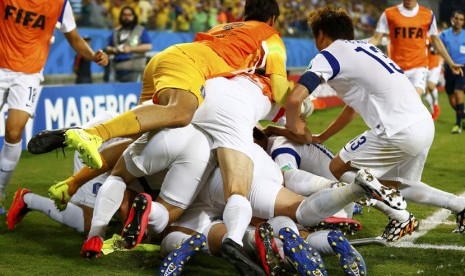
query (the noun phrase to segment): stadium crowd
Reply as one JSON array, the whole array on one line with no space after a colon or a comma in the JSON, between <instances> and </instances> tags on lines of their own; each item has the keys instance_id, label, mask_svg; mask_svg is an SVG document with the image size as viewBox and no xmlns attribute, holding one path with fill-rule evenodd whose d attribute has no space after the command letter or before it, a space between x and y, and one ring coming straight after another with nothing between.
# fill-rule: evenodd
<instances>
[{"instance_id":1,"label":"stadium crowd","mask_svg":"<svg viewBox=\"0 0 465 276\"><path fill-rule=\"evenodd\" d=\"M139 23L150 30L184 32L194 32L205 31L218 24L238 21L243 11L243 1L237 0L189 0L185 1L175 0L83 0L82 2L76 1L73 7L77 20L78 26L97 28L113 28L119 25L118 18L122 7L127 6L133 7L139 18ZM368 37L373 33L377 19L382 12L383 6L370 1L327 0L323 1L309 0L278 0L281 10L281 14L278 19L278 30L285 36L294 36L301 37L310 35L306 22L309 11L325 6L340 7L348 10L353 20L355 28L355 34L357 38Z\"/></svg>"}]
</instances>

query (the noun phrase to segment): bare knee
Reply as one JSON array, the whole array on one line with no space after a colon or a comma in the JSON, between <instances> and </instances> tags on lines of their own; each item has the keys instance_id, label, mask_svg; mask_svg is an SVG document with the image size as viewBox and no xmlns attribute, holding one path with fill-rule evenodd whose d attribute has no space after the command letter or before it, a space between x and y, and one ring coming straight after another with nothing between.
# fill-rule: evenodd
<instances>
[{"instance_id":1,"label":"bare knee","mask_svg":"<svg viewBox=\"0 0 465 276\"><path fill-rule=\"evenodd\" d=\"M331 172L336 179L341 179L344 173L352 169L351 168L349 164L349 162L344 164L344 161L337 155L336 157L332 159L330 163L329 168Z\"/></svg>"},{"instance_id":2,"label":"bare knee","mask_svg":"<svg viewBox=\"0 0 465 276\"><path fill-rule=\"evenodd\" d=\"M21 141L23 132L24 131L24 127L19 126L15 126L13 127L6 127L5 140L7 142L13 144L19 143Z\"/></svg>"}]
</instances>

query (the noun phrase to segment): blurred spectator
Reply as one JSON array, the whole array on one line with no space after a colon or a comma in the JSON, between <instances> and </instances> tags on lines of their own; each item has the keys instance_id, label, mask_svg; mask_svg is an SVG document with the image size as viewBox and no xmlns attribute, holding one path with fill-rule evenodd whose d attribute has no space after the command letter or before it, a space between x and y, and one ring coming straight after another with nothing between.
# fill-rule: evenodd
<instances>
[{"instance_id":1,"label":"blurred spectator","mask_svg":"<svg viewBox=\"0 0 465 276\"><path fill-rule=\"evenodd\" d=\"M77 24L80 26L87 27L91 25L90 21L91 17L92 4L92 0L83 0L82 2L81 11L80 15L77 21Z\"/></svg>"},{"instance_id":2,"label":"blurred spectator","mask_svg":"<svg viewBox=\"0 0 465 276\"><path fill-rule=\"evenodd\" d=\"M111 1L110 3L109 12L112 19L113 24L112 27L114 28L118 26L119 26L119 20L122 8L123 8L123 1L121 0L109 0Z\"/></svg>"},{"instance_id":3,"label":"blurred spectator","mask_svg":"<svg viewBox=\"0 0 465 276\"><path fill-rule=\"evenodd\" d=\"M132 82L139 81L145 67L146 63L145 53L151 50L152 46L151 41L145 28L137 24L138 18L133 8L126 6L121 9L119 20L120 26L115 29L109 39L109 44L105 50L108 54L113 54L114 58L112 62L112 68L114 68L115 80L119 82Z\"/></svg>"},{"instance_id":4,"label":"blurred spectator","mask_svg":"<svg viewBox=\"0 0 465 276\"><path fill-rule=\"evenodd\" d=\"M76 54L73 66L73 70L76 75L76 79L75 83L77 84L86 83L92 83L91 68L91 61L84 58L79 54ZM83 36L83 38L90 46L91 38L87 36Z\"/></svg>"},{"instance_id":5,"label":"blurred spectator","mask_svg":"<svg viewBox=\"0 0 465 276\"><path fill-rule=\"evenodd\" d=\"M208 15L202 3L197 3L196 8L196 10L193 15L192 22L192 32L196 33L205 31L208 27L207 25L208 21Z\"/></svg>"},{"instance_id":6,"label":"blurred spectator","mask_svg":"<svg viewBox=\"0 0 465 276\"><path fill-rule=\"evenodd\" d=\"M134 0L135 3L137 3L140 10L139 20L139 24L145 27L148 25L148 21L151 16L153 12L153 8L151 3L149 1L145 0Z\"/></svg>"},{"instance_id":7,"label":"blurred spectator","mask_svg":"<svg viewBox=\"0 0 465 276\"><path fill-rule=\"evenodd\" d=\"M92 0L91 3L90 20L89 18L90 24L90 26L97 28L105 28L109 27L106 20L108 13L107 9L104 4L105 0Z\"/></svg>"}]
</instances>

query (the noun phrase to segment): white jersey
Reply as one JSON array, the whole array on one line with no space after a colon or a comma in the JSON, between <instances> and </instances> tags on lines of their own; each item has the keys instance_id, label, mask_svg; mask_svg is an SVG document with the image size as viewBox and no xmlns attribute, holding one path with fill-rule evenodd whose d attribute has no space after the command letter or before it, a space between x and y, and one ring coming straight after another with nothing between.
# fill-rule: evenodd
<instances>
[{"instance_id":1,"label":"white jersey","mask_svg":"<svg viewBox=\"0 0 465 276\"><path fill-rule=\"evenodd\" d=\"M369 128L374 130L378 134L385 133L389 137L417 122L431 116L421 100L414 87L399 67L376 47L365 41L336 40L332 44L322 51L312 60L308 70L317 74L335 90L338 95L346 104L354 109L363 119Z\"/></svg>"},{"instance_id":2,"label":"white jersey","mask_svg":"<svg viewBox=\"0 0 465 276\"><path fill-rule=\"evenodd\" d=\"M273 136L269 138L268 143L267 152L283 171L295 169L299 169L332 180L336 180L329 169L329 164L334 157L333 153L323 145L314 143L310 144L299 144L291 141L285 137L281 136Z\"/></svg>"}]
</instances>

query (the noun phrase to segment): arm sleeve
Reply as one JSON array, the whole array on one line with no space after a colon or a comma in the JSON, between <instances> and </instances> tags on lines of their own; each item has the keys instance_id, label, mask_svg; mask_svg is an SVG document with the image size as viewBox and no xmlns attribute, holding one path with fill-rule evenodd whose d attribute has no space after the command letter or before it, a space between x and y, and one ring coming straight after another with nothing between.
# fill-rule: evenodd
<instances>
[{"instance_id":1,"label":"arm sleeve","mask_svg":"<svg viewBox=\"0 0 465 276\"><path fill-rule=\"evenodd\" d=\"M269 51L266 58L265 73L266 75L270 76L271 84L271 90L275 101L282 106L284 103L289 87L289 83L287 79L286 66L286 52L285 48L284 43L280 37L277 34L272 36L265 41L265 51Z\"/></svg>"},{"instance_id":2,"label":"arm sleeve","mask_svg":"<svg viewBox=\"0 0 465 276\"><path fill-rule=\"evenodd\" d=\"M63 11L61 16L58 22L57 23L57 27L61 32L66 33L70 32L76 28L76 25L71 6L69 2L70 1L66 1L64 5Z\"/></svg>"},{"instance_id":3,"label":"arm sleeve","mask_svg":"<svg viewBox=\"0 0 465 276\"><path fill-rule=\"evenodd\" d=\"M387 19L385 13L386 12L383 12L380 17L378 22L377 27L375 31L376 32L387 34L389 33L389 29Z\"/></svg>"},{"instance_id":4,"label":"arm sleeve","mask_svg":"<svg viewBox=\"0 0 465 276\"><path fill-rule=\"evenodd\" d=\"M315 57L311 62L307 70L308 71L310 71L314 73L326 82L331 79L335 77L338 73L338 67L339 65L333 56L326 51L323 51L318 54ZM330 60L334 61L330 63Z\"/></svg>"},{"instance_id":5,"label":"arm sleeve","mask_svg":"<svg viewBox=\"0 0 465 276\"><path fill-rule=\"evenodd\" d=\"M438 35L438 32L436 20L434 13L432 15L432 20L429 27L428 34L429 36Z\"/></svg>"}]
</instances>

